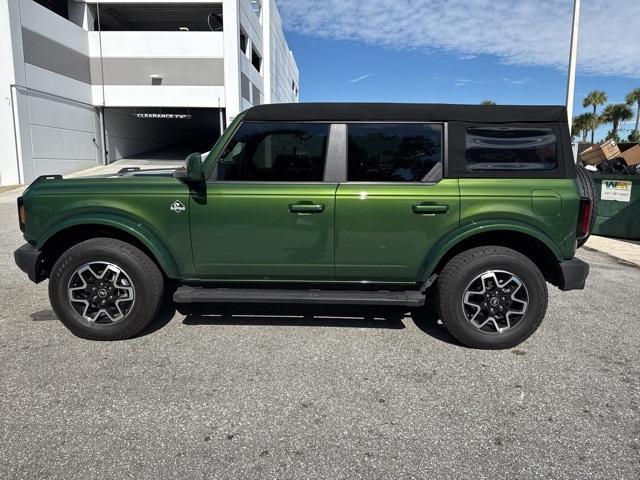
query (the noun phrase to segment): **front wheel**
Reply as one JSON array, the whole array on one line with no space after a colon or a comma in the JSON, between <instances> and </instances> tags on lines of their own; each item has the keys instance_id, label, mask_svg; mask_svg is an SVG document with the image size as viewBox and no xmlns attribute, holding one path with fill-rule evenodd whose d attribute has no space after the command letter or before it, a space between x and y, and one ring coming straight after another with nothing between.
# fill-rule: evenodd
<instances>
[{"instance_id":1,"label":"front wheel","mask_svg":"<svg viewBox=\"0 0 640 480\"><path fill-rule=\"evenodd\" d=\"M541 272L529 258L509 248L494 246L486 246L471 249L457 255L446 264L438 280L438 290L437 301L442 322L451 334L464 345L475 348L498 349L514 347L529 337L538 327L546 312L548 297L546 282Z\"/></svg>"},{"instance_id":2,"label":"front wheel","mask_svg":"<svg viewBox=\"0 0 640 480\"><path fill-rule=\"evenodd\" d=\"M49 296L52 307L58 317L69 330L78 337L95 340L118 340L132 337L143 329L155 318L161 305L163 293L163 277L155 263L139 249L123 241L107 238L96 238L79 243L63 253L53 267L49 282Z\"/></svg>"}]
</instances>

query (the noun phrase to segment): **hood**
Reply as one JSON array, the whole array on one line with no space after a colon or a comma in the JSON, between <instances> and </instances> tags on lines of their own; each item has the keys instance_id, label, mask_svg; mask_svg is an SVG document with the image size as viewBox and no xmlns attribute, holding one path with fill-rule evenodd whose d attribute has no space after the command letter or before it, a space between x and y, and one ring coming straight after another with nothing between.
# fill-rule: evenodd
<instances>
[{"instance_id":1,"label":"hood","mask_svg":"<svg viewBox=\"0 0 640 480\"><path fill-rule=\"evenodd\" d=\"M173 176L174 172L179 169L184 169L184 167L172 168L164 167L166 168L156 168L142 169L139 167L125 167L114 173L86 176L81 178L109 178L132 177L169 177Z\"/></svg>"}]
</instances>

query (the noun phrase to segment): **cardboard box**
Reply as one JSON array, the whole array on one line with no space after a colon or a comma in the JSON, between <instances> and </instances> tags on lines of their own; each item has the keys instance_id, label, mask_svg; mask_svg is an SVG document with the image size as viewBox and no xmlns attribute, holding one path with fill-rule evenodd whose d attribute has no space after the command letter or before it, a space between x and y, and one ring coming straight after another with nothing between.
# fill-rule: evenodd
<instances>
[{"instance_id":1,"label":"cardboard box","mask_svg":"<svg viewBox=\"0 0 640 480\"><path fill-rule=\"evenodd\" d=\"M587 165L595 165L603 161L617 157L622 155L614 140L608 140L598 145L593 145L582 152L580 155L582 162Z\"/></svg>"},{"instance_id":2,"label":"cardboard box","mask_svg":"<svg viewBox=\"0 0 640 480\"><path fill-rule=\"evenodd\" d=\"M640 145L637 145L621 153L620 156L623 157L627 164L627 165L631 166L635 165L640 164Z\"/></svg>"}]
</instances>

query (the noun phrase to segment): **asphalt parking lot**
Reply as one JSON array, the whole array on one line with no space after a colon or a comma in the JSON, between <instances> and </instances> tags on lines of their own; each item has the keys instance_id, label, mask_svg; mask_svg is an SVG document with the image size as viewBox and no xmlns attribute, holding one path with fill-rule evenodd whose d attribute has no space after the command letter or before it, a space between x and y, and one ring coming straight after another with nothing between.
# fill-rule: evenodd
<instances>
[{"instance_id":1,"label":"asphalt parking lot","mask_svg":"<svg viewBox=\"0 0 640 480\"><path fill-rule=\"evenodd\" d=\"M586 291L561 293L552 287L548 316L532 339L508 351L475 351L457 345L438 323L430 307L409 313L354 309L346 312L326 308L306 309L290 306L249 310L240 306L186 317L168 310L143 336L123 342L101 343L77 339L66 330L50 310L46 284L32 285L13 263L12 251L23 243L17 224L14 199L5 199L0 206L4 227L0 233L0 478L101 478L357 479L362 478L584 478L632 479L640 476L640 270L595 252L583 251L579 255L593 266Z\"/></svg>"}]
</instances>

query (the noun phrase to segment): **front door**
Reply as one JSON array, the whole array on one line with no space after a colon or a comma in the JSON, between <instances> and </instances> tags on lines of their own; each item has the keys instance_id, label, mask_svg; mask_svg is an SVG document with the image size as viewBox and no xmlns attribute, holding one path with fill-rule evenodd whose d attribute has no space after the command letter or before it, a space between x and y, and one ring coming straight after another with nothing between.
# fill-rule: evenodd
<instances>
[{"instance_id":1,"label":"front door","mask_svg":"<svg viewBox=\"0 0 640 480\"><path fill-rule=\"evenodd\" d=\"M427 253L441 237L458 227L460 205L458 179L443 179L443 125L426 123L354 123L348 125L347 182L340 184L336 196L336 281L396 283L412 283L417 280Z\"/></svg>"},{"instance_id":2,"label":"front door","mask_svg":"<svg viewBox=\"0 0 640 480\"><path fill-rule=\"evenodd\" d=\"M267 280L292 281L305 280L332 281L334 274L334 216L336 183L323 183L330 125L319 123L244 122L223 153L206 185L206 193L193 196L191 203L191 221L193 256L197 275L202 279L260 281Z\"/></svg>"}]
</instances>

